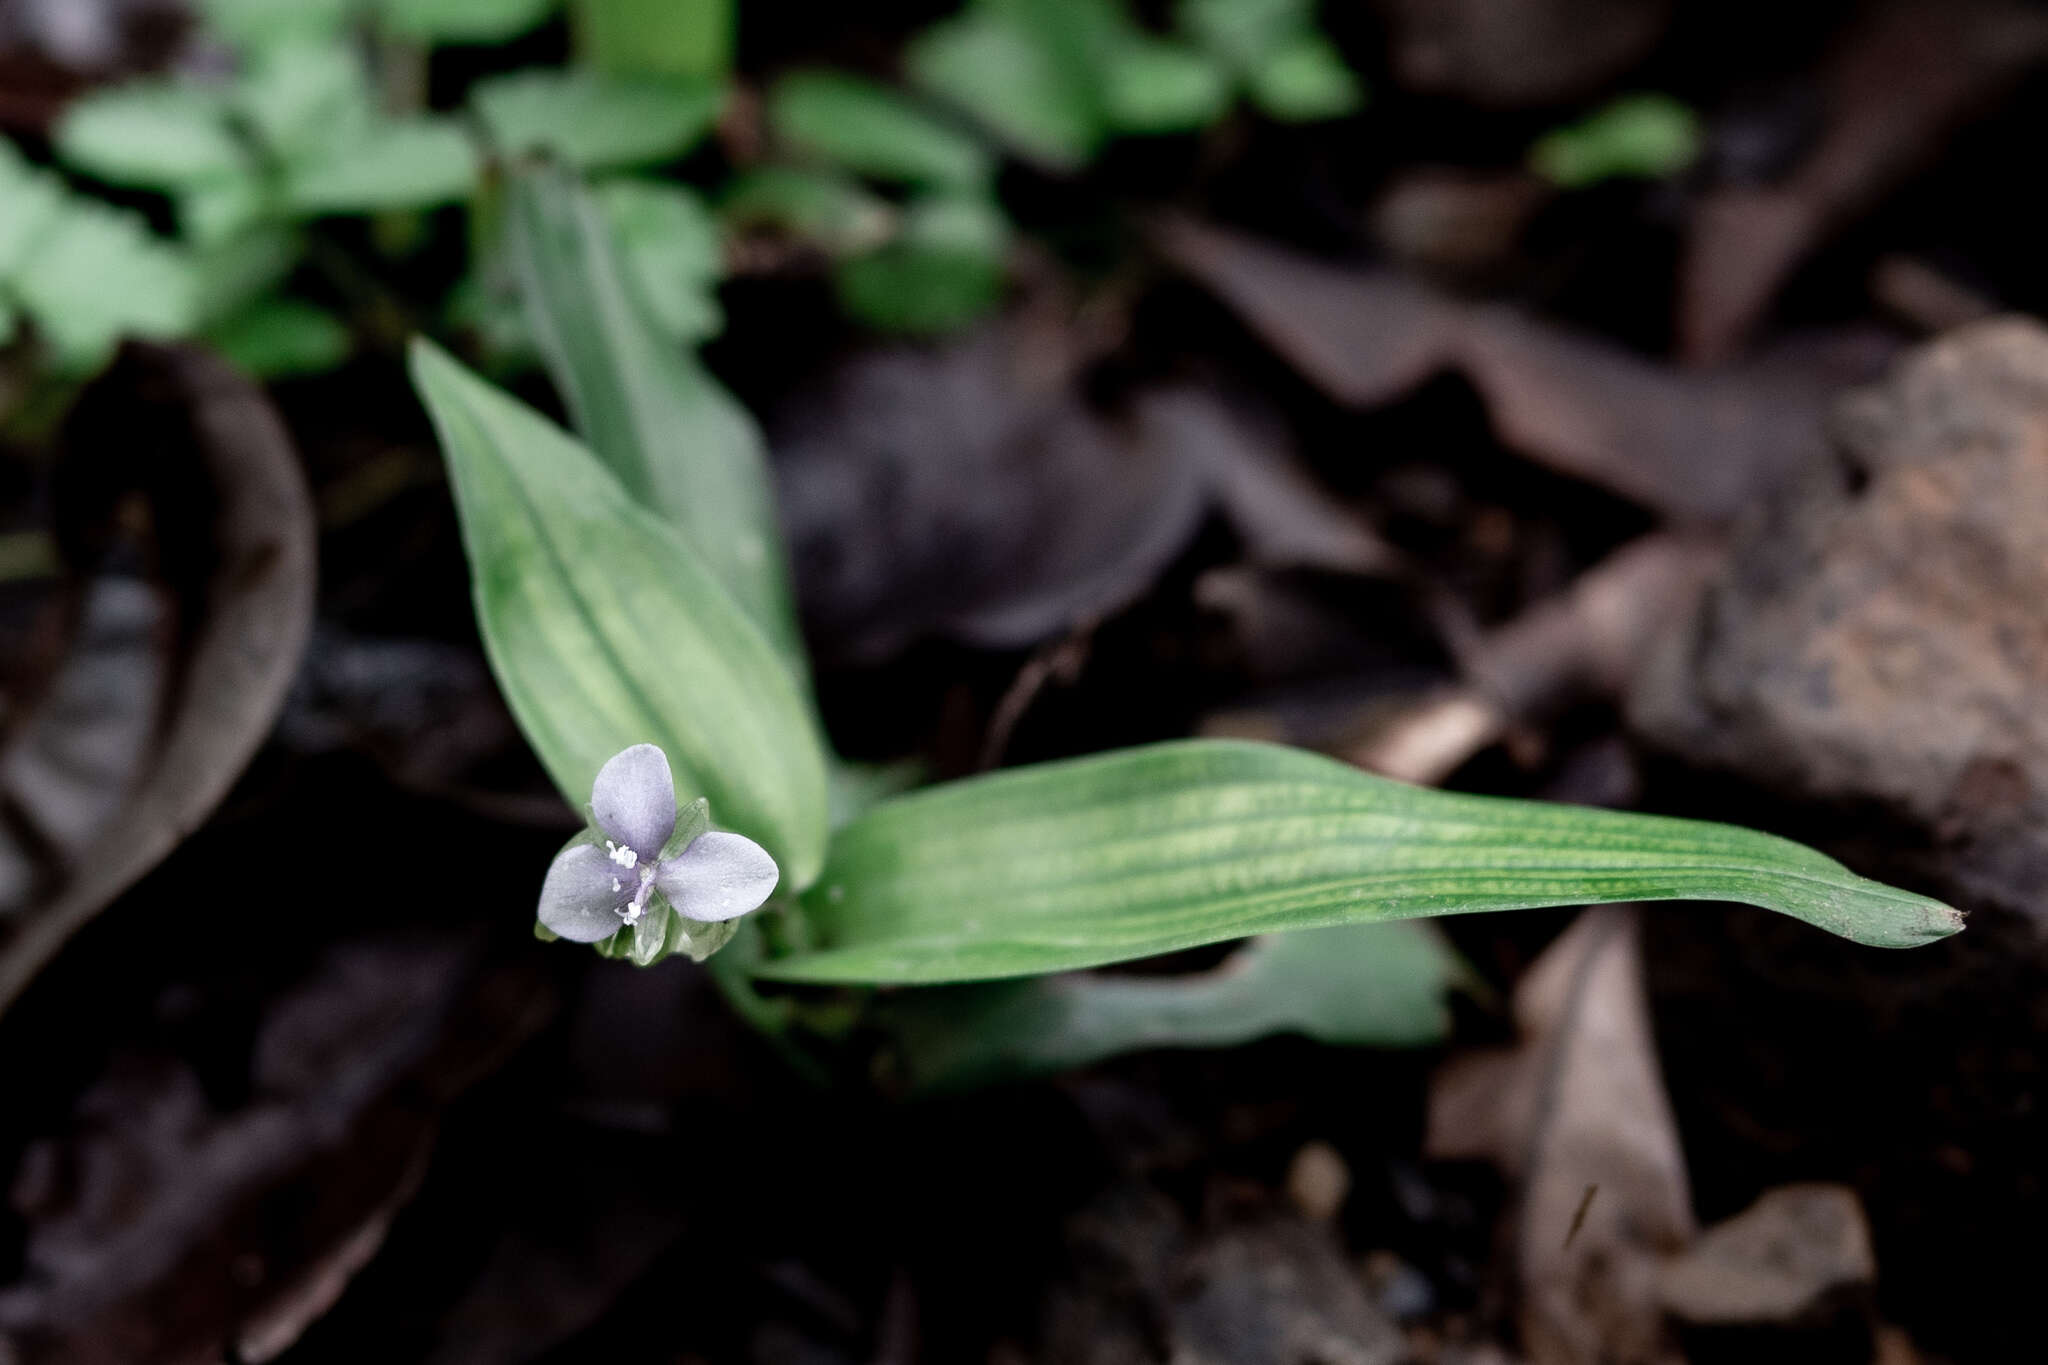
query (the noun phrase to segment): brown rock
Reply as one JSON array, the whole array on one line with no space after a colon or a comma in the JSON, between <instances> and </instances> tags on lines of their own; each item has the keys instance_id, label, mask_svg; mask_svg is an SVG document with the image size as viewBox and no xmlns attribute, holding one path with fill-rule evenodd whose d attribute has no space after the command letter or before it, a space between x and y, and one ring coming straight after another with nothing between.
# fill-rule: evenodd
<instances>
[{"instance_id":1,"label":"brown rock","mask_svg":"<svg viewBox=\"0 0 2048 1365\"><path fill-rule=\"evenodd\" d=\"M1654 650L1632 696L1632 720L1650 739L1701 766L1729 771L1777 792L1892 817L1925 840L1924 850L1893 849L1958 898L2048 915L2038 890L2048 883L2048 438L2048 328L2006 318L1967 326L1910 354L1885 383L1851 395L1836 411L1837 461L1771 501L1740 535L1725 575L1686 624Z\"/></svg>"}]
</instances>

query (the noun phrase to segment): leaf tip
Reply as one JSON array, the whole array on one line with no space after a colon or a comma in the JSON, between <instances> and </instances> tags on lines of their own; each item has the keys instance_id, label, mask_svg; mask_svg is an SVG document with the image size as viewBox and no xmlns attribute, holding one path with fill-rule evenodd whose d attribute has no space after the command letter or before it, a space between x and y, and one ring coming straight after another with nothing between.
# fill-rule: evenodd
<instances>
[{"instance_id":1,"label":"leaf tip","mask_svg":"<svg viewBox=\"0 0 2048 1365\"><path fill-rule=\"evenodd\" d=\"M416 385L424 382L428 370L445 367L452 363L451 359L440 346L424 334L416 333L409 339L407 346L407 360L408 370Z\"/></svg>"},{"instance_id":2,"label":"leaf tip","mask_svg":"<svg viewBox=\"0 0 2048 1365\"><path fill-rule=\"evenodd\" d=\"M1966 914L1955 907L1931 898L1880 886L1880 898L1889 904L1853 929L1839 930L1846 937L1869 946L1892 948L1910 948L1924 946L1952 936L1966 928Z\"/></svg>"}]
</instances>

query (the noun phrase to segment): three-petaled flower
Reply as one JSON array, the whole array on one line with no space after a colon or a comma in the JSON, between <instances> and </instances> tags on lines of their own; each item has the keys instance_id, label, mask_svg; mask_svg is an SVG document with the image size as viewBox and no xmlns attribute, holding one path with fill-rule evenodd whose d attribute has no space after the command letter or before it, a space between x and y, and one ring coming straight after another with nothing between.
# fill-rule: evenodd
<instances>
[{"instance_id":1,"label":"three-petaled flower","mask_svg":"<svg viewBox=\"0 0 2048 1365\"><path fill-rule=\"evenodd\" d=\"M604 765L594 781L589 812L596 827L565 847L551 864L540 894L539 922L559 937L578 942L599 942L651 915L665 916L669 907L688 919L706 923L726 922L761 906L776 886L780 870L763 847L739 834L704 830L687 839L678 836L674 782L665 753L653 744L639 744L623 750Z\"/></svg>"}]
</instances>

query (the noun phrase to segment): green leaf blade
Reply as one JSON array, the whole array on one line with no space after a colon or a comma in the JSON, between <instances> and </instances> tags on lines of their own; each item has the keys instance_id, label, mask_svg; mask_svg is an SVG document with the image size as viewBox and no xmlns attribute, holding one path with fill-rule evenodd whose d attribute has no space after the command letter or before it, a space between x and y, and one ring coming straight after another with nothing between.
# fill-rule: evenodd
<instances>
[{"instance_id":1,"label":"green leaf blade","mask_svg":"<svg viewBox=\"0 0 2048 1365\"><path fill-rule=\"evenodd\" d=\"M712 127L724 98L721 89L705 81L605 76L588 72L532 69L487 78L476 85L471 101L499 150L510 157L536 150L552 151L582 169L601 169L649 165L677 157L697 144Z\"/></svg>"},{"instance_id":2,"label":"green leaf blade","mask_svg":"<svg viewBox=\"0 0 2048 1365\"><path fill-rule=\"evenodd\" d=\"M912 990L877 997L878 1021L889 1034L912 1090L947 1091L1083 1066L1120 1053L1149 1048L1224 1048L1288 1032L1336 1046L1417 1047L1440 1042L1449 1029L1448 990L1466 970L1432 925L1403 921L1303 931L1255 940L1212 971L1177 977L1075 974Z\"/></svg>"},{"instance_id":3,"label":"green leaf blade","mask_svg":"<svg viewBox=\"0 0 2048 1365\"><path fill-rule=\"evenodd\" d=\"M893 89L848 73L818 70L794 72L781 78L769 92L767 117L778 138L792 149L853 172L881 180L971 189L987 184L994 172L994 160L977 140L945 124Z\"/></svg>"},{"instance_id":4,"label":"green leaf blade","mask_svg":"<svg viewBox=\"0 0 2048 1365\"><path fill-rule=\"evenodd\" d=\"M528 324L579 427L593 449L642 503L673 521L712 573L768 638L797 678L807 673L775 514L764 440L749 414L686 351L656 335L646 312L637 303L608 220L574 176L557 167L519 173L508 188L508 245Z\"/></svg>"},{"instance_id":5,"label":"green leaf blade","mask_svg":"<svg viewBox=\"0 0 2048 1365\"><path fill-rule=\"evenodd\" d=\"M211 31L233 45L254 49L298 42L329 40L346 30L353 0L202 0L197 7Z\"/></svg>"},{"instance_id":6,"label":"green leaf blade","mask_svg":"<svg viewBox=\"0 0 2048 1365\"><path fill-rule=\"evenodd\" d=\"M1129 35L1115 45L1102 62L1103 102L1107 120L1115 132L1142 135L1179 133L1198 130L1221 118L1228 110L1232 91L1225 71L1202 52L1185 44L1144 35Z\"/></svg>"},{"instance_id":7,"label":"green leaf blade","mask_svg":"<svg viewBox=\"0 0 2048 1365\"><path fill-rule=\"evenodd\" d=\"M897 238L877 250L840 262L833 277L842 306L852 315L880 330L918 335L936 335L963 327L998 307L1004 290L1009 225L995 202L976 196L935 195L912 202L904 211Z\"/></svg>"},{"instance_id":8,"label":"green leaf blade","mask_svg":"<svg viewBox=\"0 0 2048 1365\"><path fill-rule=\"evenodd\" d=\"M364 131L360 137L295 162L287 169L285 194L292 211L306 215L343 214L432 207L466 198L476 186L479 170L475 146L457 121L436 115L382 121Z\"/></svg>"},{"instance_id":9,"label":"green leaf blade","mask_svg":"<svg viewBox=\"0 0 2048 1365\"><path fill-rule=\"evenodd\" d=\"M555 0L381 0L377 11L380 28L389 35L427 43L480 44L504 43L529 31L545 21L555 6Z\"/></svg>"},{"instance_id":10,"label":"green leaf blade","mask_svg":"<svg viewBox=\"0 0 2048 1365\"><path fill-rule=\"evenodd\" d=\"M1366 102L1363 86L1343 62L1335 47L1319 34L1310 33L1275 50L1246 74L1250 95L1263 113L1281 122L1310 122L1345 117L1358 111Z\"/></svg>"},{"instance_id":11,"label":"green leaf blade","mask_svg":"<svg viewBox=\"0 0 2048 1365\"><path fill-rule=\"evenodd\" d=\"M1092 157L1106 134L1104 115L1082 72L1028 22L1028 16L984 5L933 25L915 40L906 53L906 66L919 87L969 114L1012 149L1057 171L1076 170Z\"/></svg>"},{"instance_id":12,"label":"green leaf blade","mask_svg":"<svg viewBox=\"0 0 2048 1365\"><path fill-rule=\"evenodd\" d=\"M1446 793L1389 782L1310 753L1257 744L1191 740L1007 772L935 788L882 804L841 832L824 873L803 902L815 935L811 949L760 965L762 976L801 981L935 982L993 978L1096 965L1264 932L1498 909L1660 899L1736 900L1768 907L1869 945L1912 946L1956 931L1961 919L1945 905L1861 879L1818 852L1765 834L1698 822Z\"/></svg>"},{"instance_id":13,"label":"green leaf blade","mask_svg":"<svg viewBox=\"0 0 2048 1365\"><path fill-rule=\"evenodd\" d=\"M1579 122L1553 130L1533 144L1528 161L1533 172L1563 189L1581 189L1614 179L1657 179L1680 173L1698 158L1703 140L1699 117L1690 107L1669 96L1654 93L1627 96L1616 99Z\"/></svg>"},{"instance_id":14,"label":"green leaf blade","mask_svg":"<svg viewBox=\"0 0 2048 1365\"><path fill-rule=\"evenodd\" d=\"M600 71L619 74L722 78L731 71L739 11L736 0L572 0L571 17L579 59Z\"/></svg>"},{"instance_id":15,"label":"green leaf blade","mask_svg":"<svg viewBox=\"0 0 2048 1365\"><path fill-rule=\"evenodd\" d=\"M633 289L648 316L668 342L693 344L714 337L724 326L724 316L715 291L724 270L723 242L716 219L693 190L673 182L638 179L616 179L597 188L594 195L612 231Z\"/></svg>"},{"instance_id":16,"label":"green leaf blade","mask_svg":"<svg viewBox=\"0 0 2048 1365\"><path fill-rule=\"evenodd\" d=\"M70 104L52 134L57 153L67 165L115 184L167 190L246 173L250 163L228 126L226 101L219 93L193 85L166 81L142 81L98 91Z\"/></svg>"},{"instance_id":17,"label":"green leaf blade","mask_svg":"<svg viewBox=\"0 0 2048 1365\"><path fill-rule=\"evenodd\" d=\"M265 380L326 372L344 363L353 345L347 325L330 312L304 300L269 295L223 317L205 330L205 339L236 366L255 377Z\"/></svg>"},{"instance_id":18,"label":"green leaf blade","mask_svg":"<svg viewBox=\"0 0 2048 1365\"><path fill-rule=\"evenodd\" d=\"M811 711L786 662L731 601L675 530L639 506L587 450L539 415L477 378L429 343L416 341L411 358L414 381L434 420L453 476L480 623L493 668L523 730L568 800L580 808L603 761L632 742L655 742L667 752L682 800L705 795L720 826L747 834L771 850L791 888L807 885L821 863L828 822L824 747Z\"/></svg>"}]
</instances>

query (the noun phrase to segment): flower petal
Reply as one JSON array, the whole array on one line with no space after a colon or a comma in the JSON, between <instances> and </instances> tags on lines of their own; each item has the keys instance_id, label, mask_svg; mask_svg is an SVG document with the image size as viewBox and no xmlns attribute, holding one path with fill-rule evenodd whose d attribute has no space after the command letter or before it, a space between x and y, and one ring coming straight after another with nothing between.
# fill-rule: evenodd
<instances>
[{"instance_id":1,"label":"flower petal","mask_svg":"<svg viewBox=\"0 0 2048 1365\"><path fill-rule=\"evenodd\" d=\"M673 780L668 761L659 746L639 743L620 752L603 765L593 785L591 810L598 827L613 840L634 850L641 859L651 861L659 857L675 826L676 806Z\"/></svg>"},{"instance_id":2,"label":"flower petal","mask_svg":"<svg viewBox=\"0 0 2048 1365\"><path fill-rule=\"evenodd\" d=\"M617 909L623 898L614 888L619 870L600 846L579 840L562 850L551 864L541 890L538 916L541 923L565 940L587 943L605 939L621 927L622 921Z\"/></svg>"},{"instance_id":3,"label":"flower petal","mask_svg":"<svg viewBox=\"0 0 2048 1365\"><path fill-rule=\"evenodd\" d=\"M699 836L683 852L663 862L657 871L656 885L680 914L696 921L713 922L736 918L762 905L779 881L779 868L765 849L739 834L711 831Z\"/></svg>"}]
</instances>

